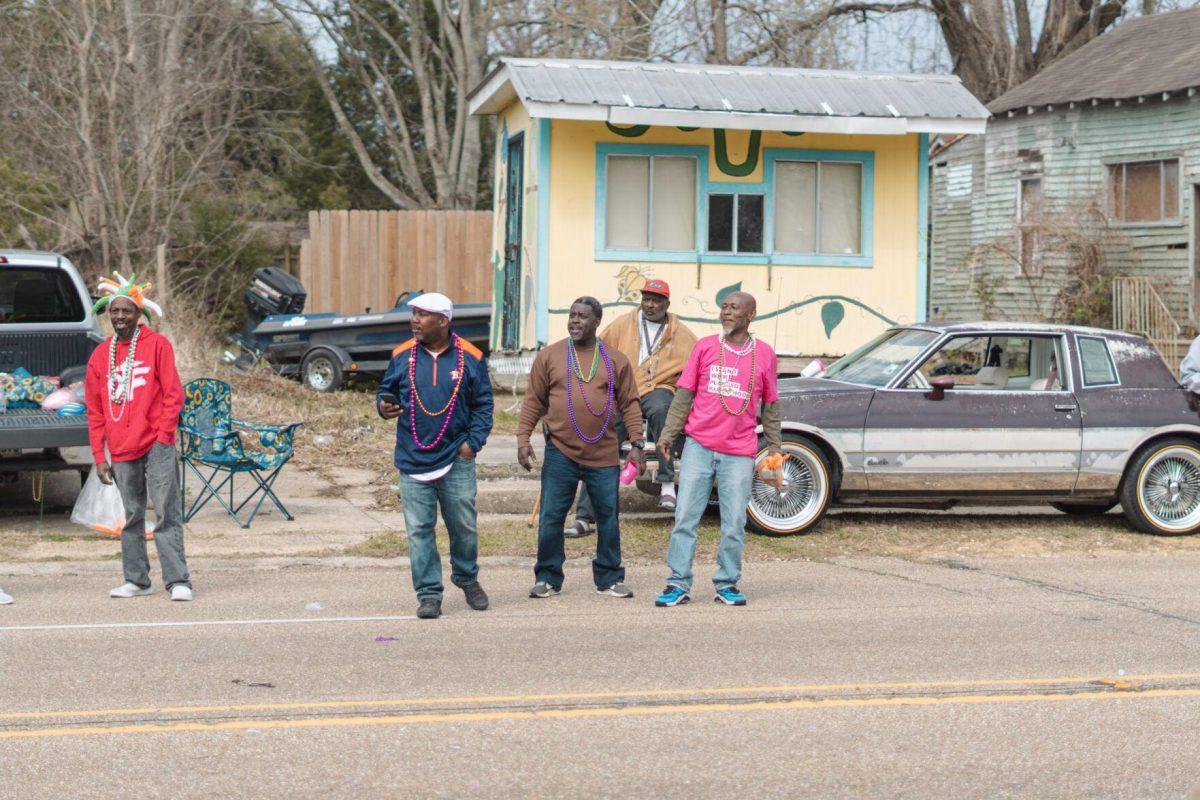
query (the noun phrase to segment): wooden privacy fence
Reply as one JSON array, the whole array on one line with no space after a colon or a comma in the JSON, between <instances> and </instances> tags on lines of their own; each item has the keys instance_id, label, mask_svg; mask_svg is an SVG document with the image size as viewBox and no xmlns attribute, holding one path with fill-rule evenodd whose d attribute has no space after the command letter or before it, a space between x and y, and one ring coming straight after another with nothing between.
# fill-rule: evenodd
<instances>
[{"instance_id":1,"label":"wooden privacy fence","mask_svg":"<svg viewBox=\"0 0 1200 800\"><path fill-rule=\"evenodd\" d=\"M431 210L427 211L313 211L309 213L309 237L300 243L299 278L308 291L307 313L335 312L357 313L390 309L401 292L418 290L443 292L456 302L491 302L493 285L490 258L492 239L492 212Z\"/></svg>"}]
</instances>

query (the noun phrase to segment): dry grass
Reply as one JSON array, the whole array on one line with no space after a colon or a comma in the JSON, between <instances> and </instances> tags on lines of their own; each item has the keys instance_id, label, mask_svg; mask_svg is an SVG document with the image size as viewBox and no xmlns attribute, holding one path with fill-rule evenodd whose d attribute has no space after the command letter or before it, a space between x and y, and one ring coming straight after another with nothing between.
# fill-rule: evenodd
<instances>
[{"instance_id":1,"label":"dry grass","mask_svg":"<svg viewBox=\"0 0 1200 800\"><path fill-rule=\"evenodd\" d=\"M183 314L170 317L163 329L175 346L178 369L184 383L199 377L211 377L228 382L232 388L235 416L257 422L285 424L295 422L305 423L296 433L294 463L301 467L321 471L333 467L344 466L386 471L391 469L391 451L394 440L394 424L380 420L374 412L373 395L363 391L366 387L327 394L320 394L306 390L297 381L279 376L263 364L249 371L238 370L220 361L225 347L212 332L211 325L202 319ZM331 444L317 444L318 437L331 437Z\"/></svg>"},{"instance_id":2,"label":"dry grass","mask_svg":"<svg viewBox=\"0 0 1200 800\"><path fill-rule=\"evenodd\" d=\"M379 419L373 410L374 382L364 382L342 391L320 394L304 389L297 380L280 377L263 364L245 373L220 361L225 347L212 332L211 325L204 320L184 314L172 314L162 328L175 345L178 368L184 383L199 377L213 377L227 382L232 386L235 415L252 421L274 423L305 422L297 433L294 464L321 472L330 467L355 467L389 474L392 470L395 424ZM512 403L511 395L497 396L493 434L515 434L519 415L505 411ZM332 437L330 444L317 443L318 437Z\"/></svg>"},{"instance_id":3,"label":"dry grass","mask_svg":"<svg viewBox=\"0 0 1200 800\"><path fill-rule=\"evenodd\" d=\"M751 561L796 560L824 560L841 557L895 557L914 560L940 558L1111 554L1116 553L1168 554L1200 553L1200 537L1157 537L1134 532L1120 515L1112 514L1088 520L1055 515L947 515L847 512L828 517L816 530L801 536L775 538L748 533L745 540L745 557ZM536 531L523 520L509 518L480 521L480 553L484 556L511 556L533 559L536 553ZM622 519L622 551L628 563L656 563L664 559L671 528L670 519ZM385 558L407 555L404 536L385 532L347 550L345 554ZM712 561L721 535L716 518L705 518L698 532L697 560ZM586 558L594 554L595 536L566 540L567 558ZM444 530L439 530L439 546L443 554L449 551Z\"/></svg>"}]
</instances>

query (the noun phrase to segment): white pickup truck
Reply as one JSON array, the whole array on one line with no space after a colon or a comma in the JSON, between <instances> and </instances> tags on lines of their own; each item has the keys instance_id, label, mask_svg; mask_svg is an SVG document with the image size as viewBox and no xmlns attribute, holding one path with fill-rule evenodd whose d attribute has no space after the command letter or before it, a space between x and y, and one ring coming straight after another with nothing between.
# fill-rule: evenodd
<instances>
[{"instance_id":1,"label":"white pickup truck","mask_svg":"<svg viewBox=\"0 0 1200 800\"><path fill-rule=\"evenodd\" d=\"M104 340L92 309L92 299L77 269L67 258L53 253L0 249L0 372L11 372L21 366L34 375L59 377L65 385L84 379L87 361L94 348ZM78 470L85 478L92 464L85 415L61 416L36 408L8 408L0 417L0 482L14 480L19 472L62 470Z\"/></svg>"}]
</instances>

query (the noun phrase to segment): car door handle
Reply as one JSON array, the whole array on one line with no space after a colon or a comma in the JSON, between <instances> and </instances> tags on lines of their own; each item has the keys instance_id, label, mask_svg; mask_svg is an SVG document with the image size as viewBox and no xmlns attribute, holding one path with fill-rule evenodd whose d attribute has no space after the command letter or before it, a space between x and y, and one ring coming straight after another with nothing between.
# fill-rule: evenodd
<instances>
[{"instance_id":1,"label":"car door handle","mask_svg":"<svg viewBox=\"0 0 1200 800\"><path fill-rule=\"evenodd\" d=\"M1056 404L1054 407L1055 411L1061 412L1065 412L1069 413L1077 410L1077 406L1073 404Z\"/></svg>"}]
</instances>

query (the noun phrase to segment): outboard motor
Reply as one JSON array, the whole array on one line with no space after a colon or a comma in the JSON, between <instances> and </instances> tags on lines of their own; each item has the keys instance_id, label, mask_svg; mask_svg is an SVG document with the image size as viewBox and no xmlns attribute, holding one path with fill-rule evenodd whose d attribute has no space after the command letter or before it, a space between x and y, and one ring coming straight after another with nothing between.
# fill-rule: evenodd
<instances>
[{"instance_id":1,"label":"outboard motor","mask_svg":"<svg viewBox=\"0 0 1200 800\"><path fill-rule=\"evenodd\" d=\"M273 315L301 314L306 302L306 290L298 279L286 271L276 268L264 268L256 271L244 293L244 299L246 307L246 319L243 334L248 339L260 323L267 317Z\"/></svg>"}]
</instances>

